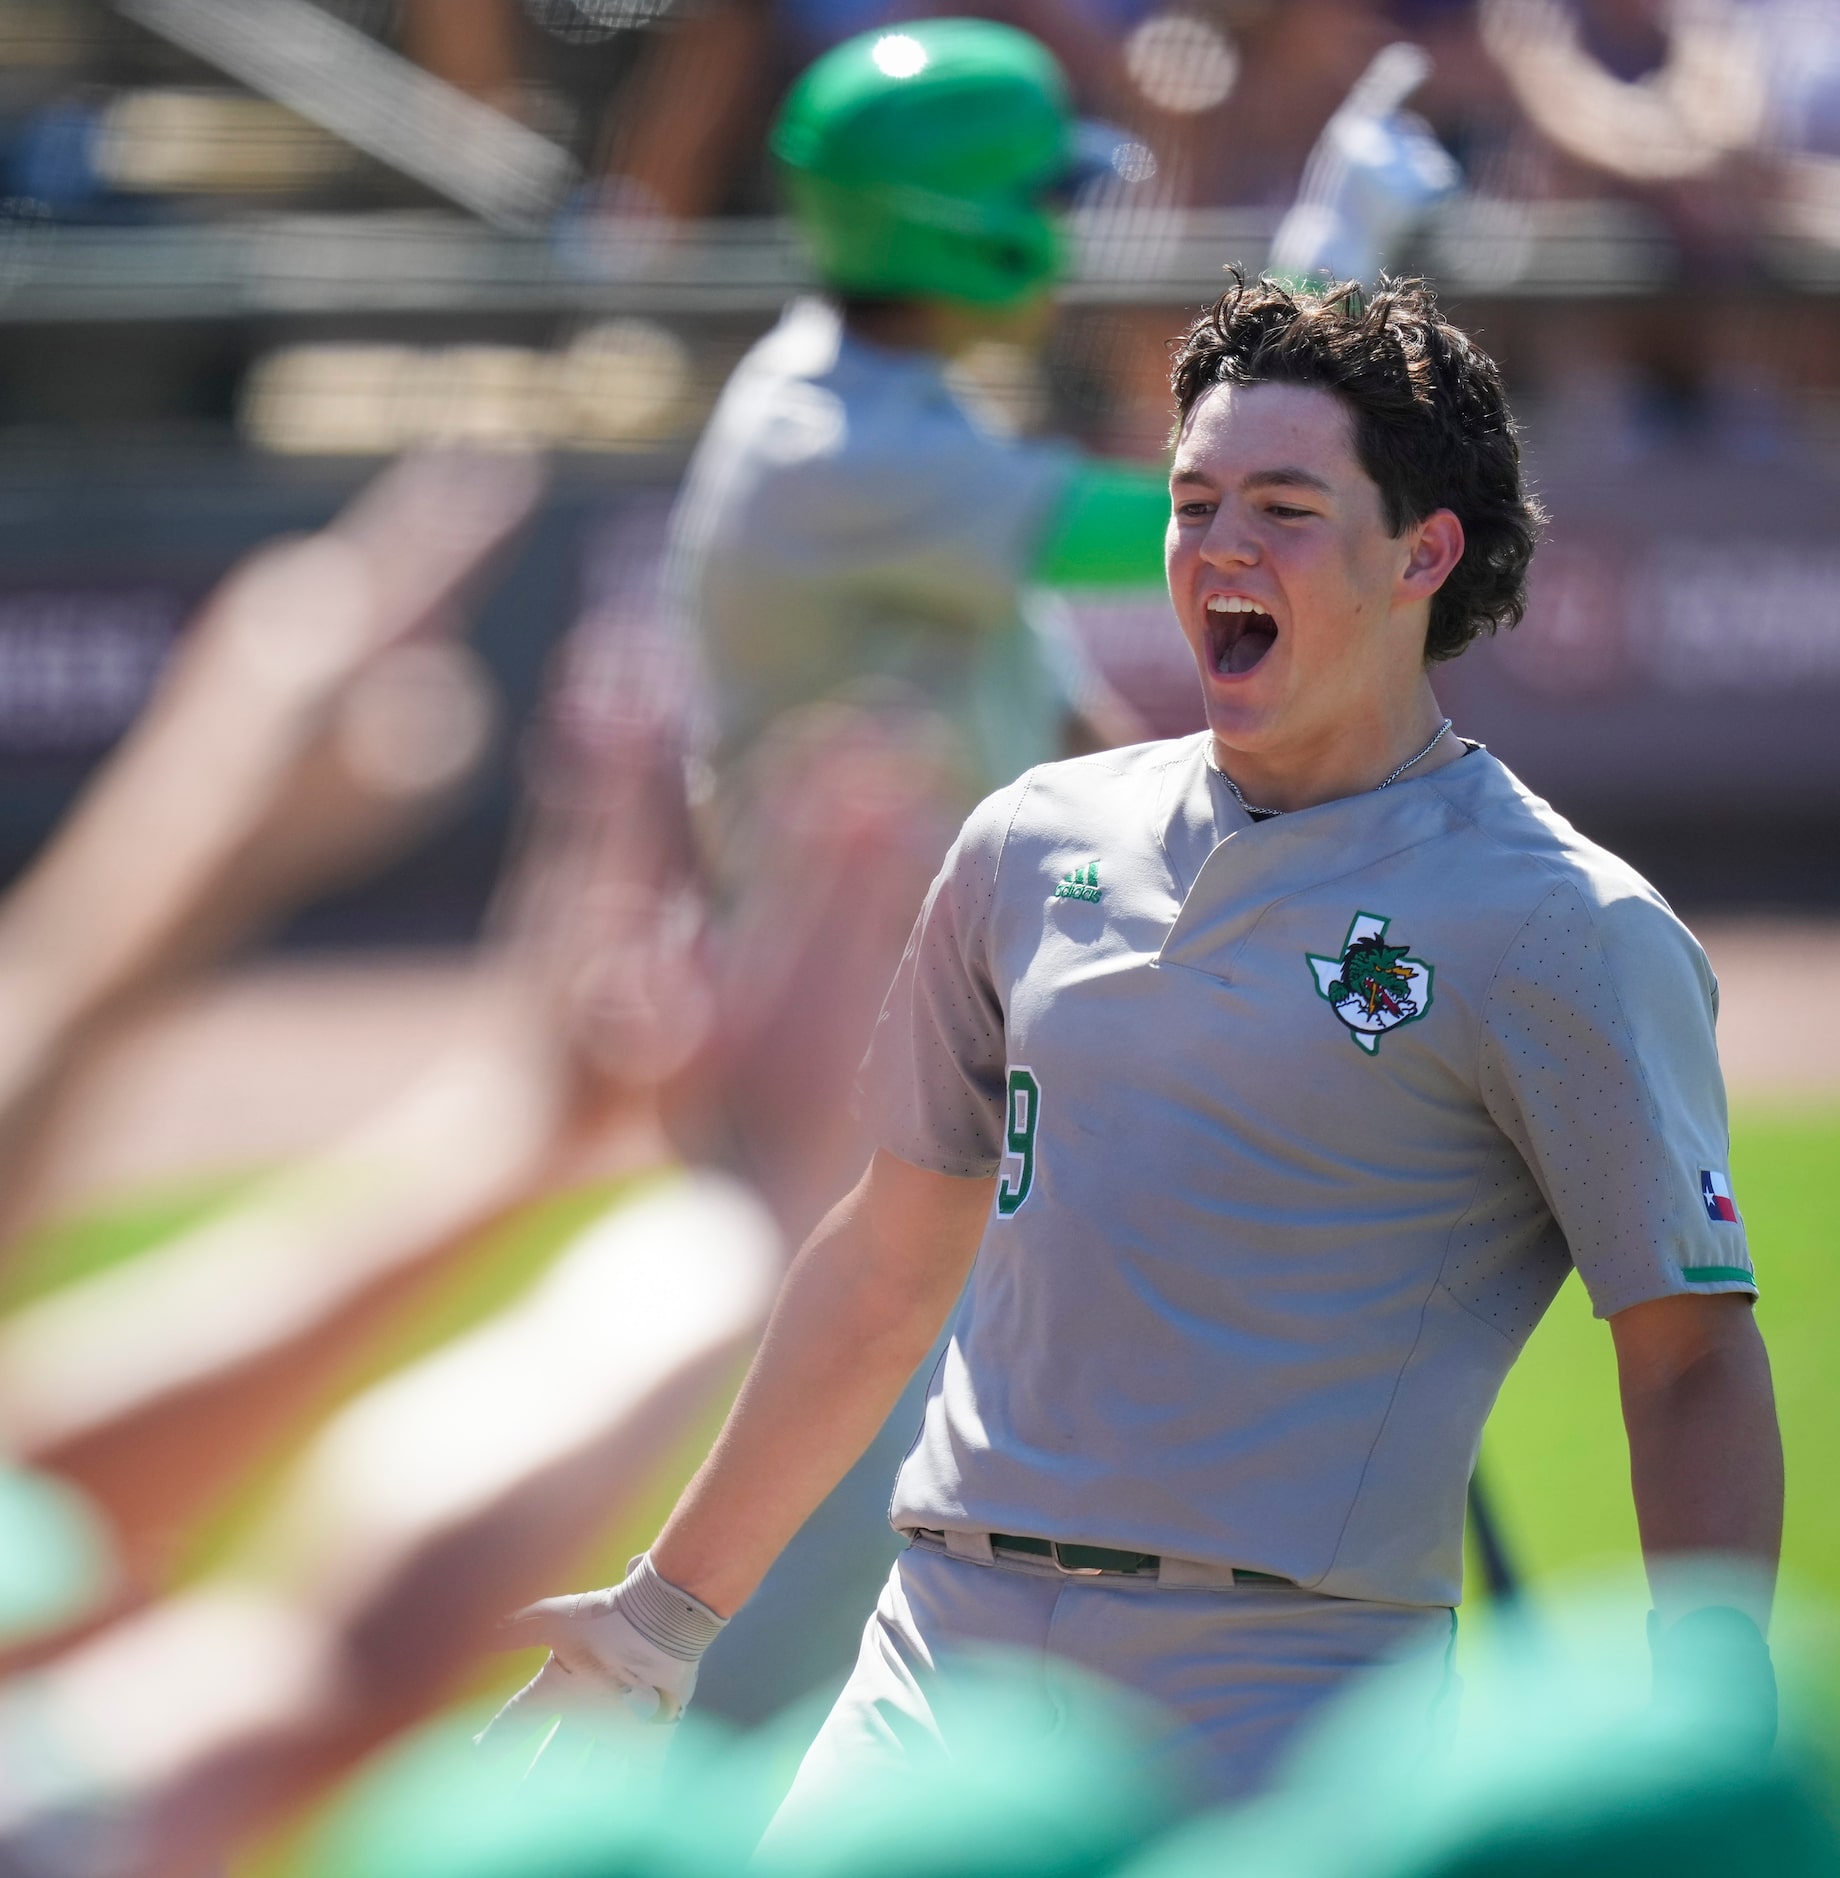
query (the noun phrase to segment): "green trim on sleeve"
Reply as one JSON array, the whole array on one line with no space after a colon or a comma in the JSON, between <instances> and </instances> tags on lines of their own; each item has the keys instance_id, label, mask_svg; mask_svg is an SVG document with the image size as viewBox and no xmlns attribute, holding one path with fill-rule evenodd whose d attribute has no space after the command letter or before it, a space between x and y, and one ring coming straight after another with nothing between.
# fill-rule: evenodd
<instances>
[{"instance_id":1,"label":"green trim on sleeve","mask_svg":"<svg viewBox=\"0 0 1840 1878\"><path fill-rule=\"evenodd\" d=\"M1170 510L1166 474L1163 468L1112 460L1087 460L1075 471L1050 522L1031 578L1040 585L1068 588L1160 588L1164 579L1163 543Z\"/></svg>"},{"instance_id":2,"label":"green trim on sleeve","mask_svg":"<svg viewBox=\"0 0 1840 1878\"><path fill-rule=\"evenodd\" d=\"M1682 1276L1687 1283L1706 1284L1729 1282L1741 1282L1755 1286L1756 1281L1753 1273L1743 1268L1724 1266L1706 1266L1702 1267L1682 1267Z\"/></svg>"}]
</instances>

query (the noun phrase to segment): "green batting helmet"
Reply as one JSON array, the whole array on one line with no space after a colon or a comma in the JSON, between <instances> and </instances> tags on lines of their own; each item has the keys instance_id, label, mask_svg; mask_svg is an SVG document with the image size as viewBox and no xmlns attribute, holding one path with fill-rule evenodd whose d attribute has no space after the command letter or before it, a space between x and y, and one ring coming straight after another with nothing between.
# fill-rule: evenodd
<instances>
[{"instance_id":1,"label":"green batting helmet","mask_svg":"<svg viewBox=\"0 0 1840 1878\"><path fill-rule=\"evenodd\" d=\"M997 307L1021 301L1056 276L1062 261L1062 236L1049 196L1073 170L1078 140L1065 77L1047 49L1026 33L987 21L935 18L858 36L828 51L799 78L783 106L770 140L792 205L827 285L844 293L890 298L929 297Z\"/></svg>"}]
</instances>

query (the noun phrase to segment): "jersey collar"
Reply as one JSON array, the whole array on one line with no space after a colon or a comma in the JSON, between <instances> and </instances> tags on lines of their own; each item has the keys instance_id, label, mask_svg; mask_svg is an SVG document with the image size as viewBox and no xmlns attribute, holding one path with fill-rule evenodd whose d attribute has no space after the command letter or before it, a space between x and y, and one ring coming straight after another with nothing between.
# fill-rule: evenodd
<instances>
[{"instance_id":1,"label":"jersey collar","mask_svg":"<svg viewBox=\"0 0 1840 1878\"><path fill-rule=\"evenodd\" d=\"M1254 823L1232 804L1231 814L1236 823L1207 853L1157 954L1157 963L1188 965L1224 975L1261 917L1275 903L1339 877L1359 873L1387 857L1454 832L1508 779L1506 769L1479 745L1462 759L1424 777L1404 779L1383 791L1368 791ZM1202 767L1211 773L1198 742ZM1200 812L1190 810L1190 828Z\"/></svg>"}]
</instances>

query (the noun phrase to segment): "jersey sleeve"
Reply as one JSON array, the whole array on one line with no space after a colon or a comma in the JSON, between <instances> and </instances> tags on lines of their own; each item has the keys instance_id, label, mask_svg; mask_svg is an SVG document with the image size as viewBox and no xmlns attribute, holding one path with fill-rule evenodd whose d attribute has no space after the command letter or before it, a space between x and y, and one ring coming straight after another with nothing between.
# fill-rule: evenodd
<instances>
[{"instance_id":1,"label":"jersey sleeve","mask_svg":"<svg viewBox=\"0 0 1840 1878\"><path fill-rule=\"evenodd\" d=\"M1000 1166L1006 1071L1005 1009L992 972L990 930L1001 856L1008 829L1028 783L1027 776L983 802L969 817L927 895L877 1023L858 1083L858 1111L877 1145L923 1169L966 1178L989 1176Z\"/></svg>"},{"instance_id":2,"label":"jersey sleeve","mask_svg":"<svg viewBox=\"0 0 1840 1878\"><path fill-rule=\"evenodd\" d=\"M1757 1291L1745 1231L1731 1190L1726 1099L1715 1043L1717 988L1704 952L1660 902L1633 891L1594 900L1569 879L1556 884L1527 919L1500 965L1484 1011L1479 1083L1489 1113L1520 1150L1547 1201L1600 1318L1665 1295Z\"/></svg>"},{"instance_id":3,"label":"jersey sleeve","mask_svg":"<svg viewBox=\"0 0 1840 1878\"><path fill-rule=\"evenodd\" d=\"M1068 480L1038 554L1032 578L1049 587L1162 590L1165 584L1164 541L1170 514L1169 488L1163 468L1104 459L1083 461Z\"/></svg>"}]
</instances>

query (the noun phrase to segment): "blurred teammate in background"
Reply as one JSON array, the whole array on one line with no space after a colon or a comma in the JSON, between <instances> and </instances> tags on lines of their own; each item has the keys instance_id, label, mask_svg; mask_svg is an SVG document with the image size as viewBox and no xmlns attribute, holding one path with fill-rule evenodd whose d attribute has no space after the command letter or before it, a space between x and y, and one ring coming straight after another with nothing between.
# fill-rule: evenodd
<instances>
[{"instance_id":1,"label":"blurred teammate in background","mask_svg":"<svg viewBox=\"0 0 1840 1878\"><path fill-rule=\"evenodd\" d=\"M1085 463L1071 446L997 437L960 404L945 378L948 362L981 340L1031 341L1043 331L1065 247L1056 204L1077 177L1080 136L1060 70L1041 44L1003 25L958 19L849 40L812 66L790 94L771 137L792 211L813 252L825 294L798 300L733 373L697 449L672 523L668 599L702 647L717 717L714 750L724 766L743 756L776 718L815 699L877 686L927 700L952 722L964 788L973 793L1061 750L1069 733L1104 739L1136 729L1069 645L1049 641L1024 618L1026 585L1063 574L1073 539L1090 555L1103 537L1153 571L1160 518L1153 475Z\"/></svg>"}]
</instances>

